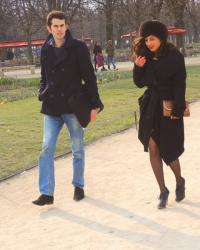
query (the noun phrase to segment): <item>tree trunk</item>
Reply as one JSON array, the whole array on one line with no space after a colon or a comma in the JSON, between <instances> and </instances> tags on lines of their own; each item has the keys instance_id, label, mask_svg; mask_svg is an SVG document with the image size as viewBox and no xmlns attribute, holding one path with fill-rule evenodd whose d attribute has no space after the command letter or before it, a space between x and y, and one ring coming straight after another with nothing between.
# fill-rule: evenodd
<instances>
[{"instance_id":1,"label":"tree trunk","mask_svg":"<svg viewBox=\"0 0 200 250\"><path fill-rule=\"evenodd\" d=\"M195 25L193 25L193 41L194 43L198 43L199 41L199 31L197 26Z\"/></svg>"},{"instance_id":2,"label":"tree trunk","mask_svg":"<svg viewBox=\"0 0 200 250\"><path fill-rule=\"evenodd\" d=\"M57 9L57 1L53 0L47 0L48 8L49 12L50 11Z\"/></svg>"},{"instance_id":3,"label":"tree trunk","mask_svg":"<svg viewBox=\"0 0 200 250\"><path fill-rule=\"evenodd\" d=\"M106 14L105 12L106 16L106 38L107 42L109 40L113 40L113 13L111 8L107 8L109 9L106 9Z\"/></svg>"},{"instance_id":4,"label":"tree trunk","mask_svg":"<svg viewBox=\"0 0 200 250\"><path fill-rule=\"evenodd\" d=\"M150 18L153 19L159 19L160 12L162 8L163 2L163 0L150 0Z\"/></svg>"},{"instance_id":5,"label":"tree trunk","mask_svg":"<svg viewBox=\"0 0 200 250\"><path fill-rule=\"evenodd\" d=\"M199 42L199 30L198 23L199 25L198 18L198 14L197 16L198 10L198 5L197 5L195 0L190 0L192 1L188 1L188 3L187 8L193 30L192 29L193 37L192 42Z\"/></svg>"},{"instance_id":6,"label":"tree trunk","mask_svg":"<svg viewBox=\"0 0 200 250\"><path fill-rule=\"evenodd\" d=\"M102 45L104 41L104 39L105 39L103 35L105 31L104 30L102 26L103 25L103 21L102 18L103 20L101 13L99 13L98 16L98 35L99 39L98 39Z\"/></svg>"},{"instance_id":7,"label":"tree trunk","mask_svg":"<svg viewBox=\"0 0 200 250\"><path fill-rule=\"evenodd\" d=\"M31 37L28 37L27 39L28 45L27 50L28 54L28 58L29 64L33 64L34 62L33 57L33 53L31 43Z\"/></svg>"},{"instance_id":8,"label":"tree trunk","mask_svg":"<svg viewBox=\"0 0 200 250\"><path fill-rule=\"evenodd\" d=\"M177 48L182 50L183 53L185 53L184 39L184 35L180 34L178 35L176 35L176 44ZM175 26L177 28L181 28L183 29L185 27L183 19L183 16L178 16L176 17Z\"/></svg>"},{"instance_id":9,"label":"tree trunk","mask_svg":"<svg viewBox=\"0 0 200 250\"><path fill-rule=\"evenodd\" d=\"M184 22L184 11L186 7L187 0L166 0L167 3L170 10L173 14L175 21L174 25L178 28L183 28L185 27ZM184 36L182 35L176 35L176 43L177 47L183 51L183 53L185 53L184 44Z\"/></svg>"}]
</instances>

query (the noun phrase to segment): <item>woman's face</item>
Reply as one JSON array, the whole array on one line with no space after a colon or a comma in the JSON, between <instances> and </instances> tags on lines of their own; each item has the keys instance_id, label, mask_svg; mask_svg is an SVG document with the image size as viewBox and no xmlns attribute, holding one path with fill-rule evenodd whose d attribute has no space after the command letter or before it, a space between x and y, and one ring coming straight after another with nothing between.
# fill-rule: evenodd
<instances>
[{"instance_id":1,"label":"woman's face","mask_svg":"<svg viewBox=\"0 0 200 250\"><path fill-rule=\"evenodd\" d=\"M145 38L145 43L148 49L152 52L156 52L160 46L161 44L161 40L157 37L153 35L151 35Z\"/></svg>"}]
</instances>

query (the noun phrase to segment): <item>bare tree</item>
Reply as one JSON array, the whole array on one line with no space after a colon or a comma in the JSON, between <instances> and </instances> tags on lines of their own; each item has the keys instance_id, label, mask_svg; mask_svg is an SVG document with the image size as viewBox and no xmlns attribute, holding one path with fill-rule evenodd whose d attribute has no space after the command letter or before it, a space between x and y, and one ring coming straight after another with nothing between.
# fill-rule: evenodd
<instances>
[{"instance_id":1,"label":"bare tree","mask_svg":"<svg viewBox=\"0 0 200 250\"><path fill-rule=\"evenodd\" d=\"M4 1L0 0L0 31L1 29L0 34L0 41L4 39L5 39L5 32L6 22L4 14L4 9L3 2ZM1 47L0 49L0 61L4 61L5 59L5 52Z\"/></svg>"},{"instance_id":2,"label":"bare tree","mask_svg":"<svg viewBox=\"0 0 200 250\"><path fill-rule=\"evenodd\" d=\"M116 9L114 12L114 32L117 39L117 44L120 49L122 45L122 41L121 36L122 34L127 32L130 31L130 27L128 21L126 13L126 7L123 0L120 0Z\"/></svg>"},{"instance_id":3,"label":"bare tree","mask_svg":"<svg viewBox=\"0 0 200 250\"><path fill-rule=\"evenodd\" d=\"M46 17L49 12L53 10L60 10L64 12L65 12L68 17L69 21L71 21L75 15L77 11L80 7L83 2L83 0L27 0L30 7L33 13L38 17L42 24L45 24L46 22Z\"/></svg>"},{"instance_id":4,"label":"bare tree","mask_svg":"<svg viewBox=\"0 0 200 250\"><path fill-rule=\"evenodd\" d=\"M114 11L117 5L118 1L119 0L92 0L91 2L95 3L99 9L103 10L104 14L105 12L106 24L106 37L107 41L109 40L113 40L113 17Z\"/></svg>"},{"instance_id":5,"label":"bare tree","mask_svg":"<svg viewBox=\"0 0 200 250\"><path fill-rule=\"evenodd\" d=\"M5 0L0 0L0 40L2 36L2 39L5 39L7 36L7 31L11 25L11 19L9 17L8 12L9 6Z\"/></svg>"},{"instance_id":6,"label":"bare tree","mask_svg":"<svg viewBox=\"0 0 200 250\"><path fill-rule=\"evenodd\" d=\"M4 12L3 0L0 0L0 29L1 31L0 36L2 34L5 29L5 20L6 22Z\"/></svg>"},{"instance_id":7,"label":"bare tree","mask_svg":"<svg viewBox=\"0 0 200 250\"><path fill-rule=\"evenodd\" d=\"M29 43L29 58L31 63L32 61L30 41L34 36L43 37L45 33L46 14L53 9L60 10L66 13L70 22L74 20L71 27L73 34L79 38L86 36L102 42L102 44L107 40L113 40L114 36L118 41L120 45L121 35L126 32L137 31L141 23L146 20L159 19L168 25L172 24L179 28L184 28L186 21L190 36L194 38L194 41L198 41L200 31L199 27L200 21L200 0L0 0L0 40L9 40L22 38L27 40ZM183 47L184 44L183 37L179 36L176 38L178 47Z\"/></svg>"},{"instance_id":8,"label":"bare tree","mask_svg":"<svg viewBox=\"0 0 200 250\"><path fill-rule=\"evenodd\" d=\"M163 1L165 0L149 0L148 3L149 1L149 5L150 9L149 7L150 12L149 15L150 19L159 19L160 13L163 5Z\"/></svg>"},{"instance_id":9,"label":"bare tree","mask_svg":"<svg viewBox=\"0 0 200 250\"><path fill-rule=\"evenodd\" d=\"M37 18L36 17L29 7L27 0L8 0L7 3L8 3L10 7L9 8L8 13L11 17L17 21L18 28L20 29L23 34L24 39L28 42L28 55L29 63L33 64L33 57L32 48L31 44L32 36L40 30L41 26L38 22Z\"/></svg>"},{"instance_id":10,"label":"bare tree","mask_svg":"<svg viewBox=\"0 0 200 250\"><path fill-rule=\"evenodd\" d=\"M165 0L168 6L168 7L173 15L174 19L175 20L174 25L179 28L183 28L185 27L184 20L184 11L185 11L188 0ZM177 47L179 48L183 48L184 50L184 41L183 36L177 35L176 39L177 43Z\"/></svg>"},{"instance_id":11,"label":"bare tree","mask_svg":"<svg viewBox=\"0 0 200 250\"><path fill-rule=\"evenodd\" d=\"M146 11L147 9L147 0L125 0L123 1L124 5L124 12L127 17L127 19L132 31L137 30L138 30L139 27L142 21L143 21L147 18L148 18Z\"/></svg>"},{"instance_id":12,"label":"bare tree","mask_svg":"<svg viewBox=\"0 0 200 250\"><path fill-rule=\"evenodd\" d=\"M200 1L196 0L188 0L187 4L186 9L188 13L190 21L192 26L193 36L193 42L198 42L199 40L199 27L200 21L199 23L200 14L199 16L200 6Z\"/></svg>"}]
</instances>

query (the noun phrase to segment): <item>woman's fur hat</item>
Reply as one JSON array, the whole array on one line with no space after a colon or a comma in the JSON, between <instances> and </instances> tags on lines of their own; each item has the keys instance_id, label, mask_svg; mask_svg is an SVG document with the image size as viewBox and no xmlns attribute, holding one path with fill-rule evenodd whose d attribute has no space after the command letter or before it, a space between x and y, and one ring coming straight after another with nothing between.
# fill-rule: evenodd
<instances>
[{"instance_id":1,"label":"woman's fur hat","mask_svg":"<svg viewBox=\"0 0 200 250\"><path fill-rule=\"evenodd\" d=\"M153 35L159 38L160 40L165 41L167 40L168 35L168 31L166 26L162 23L156 20L152 20L154 21L147 21L141 24L139 31L139 35L144 38L149 36L152 35Z\"/></svg>"}]
</instances>

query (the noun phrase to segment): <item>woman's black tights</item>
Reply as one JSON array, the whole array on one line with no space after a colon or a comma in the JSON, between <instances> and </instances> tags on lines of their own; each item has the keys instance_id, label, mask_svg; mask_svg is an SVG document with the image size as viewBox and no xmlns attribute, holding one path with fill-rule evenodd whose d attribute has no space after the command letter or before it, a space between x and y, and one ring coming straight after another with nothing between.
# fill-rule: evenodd
<instances>
[{"instance_id":1,"label":"woman's black tights","mask_svg":"<svg viewBox=\"0 0 200 250\"><path fill-rule=\"evenodd\" d=\"M162 160L160 156L159 148L158 147L154 140L151 138L150 137L149 144L149 153L151 165L155 176L159 186L160 190L161 193L166 191L165 181L164 180L164 176Z\"/></svg>"},{"instance_id":2,"label":"woman's black tights","mask_svg":"<svg viewBox=\"0 0 200 250\"><path fill-rule=\"evenodd\" d=\"M181 170L180 165L179 159L176 160L170 163L170 167L173 172L175 176L177 185L180 185L182 182Z\"/></svg>"},{"instance_id":3,"label":"woman's black tights","mask_svg":"<svg viewBox=\"0 0 200 250\"><path fill-rule=\"evenodd\" d=\"M165 182L164 178L163 165L158 146L152 138L150 138L149 143L149 152L151 165L155 176L159 186L161 192L165 192L166 190ZM179 159L177 159L169 164L171 169L172 170L174 174L176 179L176 183L179 185L181 182L182 184L181 170L180 166Z\"/></svg>"}]
</instances>

